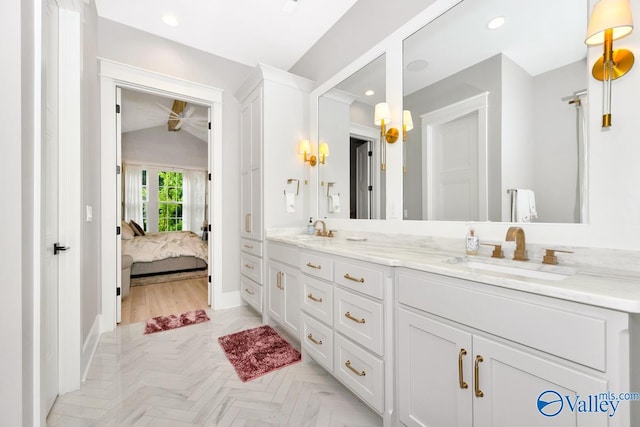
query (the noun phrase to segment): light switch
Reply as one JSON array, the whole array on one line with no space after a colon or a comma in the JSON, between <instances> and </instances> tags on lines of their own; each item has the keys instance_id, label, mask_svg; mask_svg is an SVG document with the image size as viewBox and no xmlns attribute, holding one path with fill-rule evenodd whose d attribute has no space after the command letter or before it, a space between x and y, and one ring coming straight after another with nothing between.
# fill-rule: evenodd
<instances>
[{"instance_id":1,"label":"light switch","mask_svg":"<svg viewBox=\"0 0 640 427\"><path fill-rule=\"evenodd\" d=\"M90 205L86 205L86 221L88 222L92 222L93 218L92 210L92 206Z\"/></svg>"}]
</instances>

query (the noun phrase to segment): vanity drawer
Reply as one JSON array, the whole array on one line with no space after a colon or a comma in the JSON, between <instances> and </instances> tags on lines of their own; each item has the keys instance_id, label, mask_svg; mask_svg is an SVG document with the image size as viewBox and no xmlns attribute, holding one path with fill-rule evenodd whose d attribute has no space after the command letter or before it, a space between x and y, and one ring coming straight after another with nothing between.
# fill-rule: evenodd
<instances>
[{"instance_id":1,"label":"vanity drawer","mask_svg":"<svg viewBox=\"0 0 640 427\"><path fill-rule=\"evenodd\" d=\"M262 259L245 253L241 252L240 261L241 261L240 268L242 274L257 282L261 284L262 282Z\"/></svg>"},{"instance_id":2,"label":"vanity drawer","mask_svg":"<svg viewBox=\"0 0 640 427\"><path fill-rule=\"evenodd\" d=\"M408 271L398 272L398 298L401 303L471 327L575 362L602 371L606 370L606 319L594 312L590 313L587 307L579 307L579 304L507 290L490 290L494 287L475 282L428 273Z\"/></svg>"},{"instance_id":3,"label":"vanity drawer","mask_svg":"<svg viewBox=\"0 0 640 427\"><path fill-rule=\"evenodd\" d=\"M295 246L284 244L279 243L269 242L268 247L268 258L272 260L278 261L295 267L297 268L299 264L299 249Z\"/></svg>"},{"instance_id":4,"label":"vanity drawer","mask_svg":"<svg viewBox=\"0 0 640 427\"><path fill-rule=\"evenodd\" d=\"M329 328L305 313L301 313L302 331L302 348L308 352L318 363L325 367L328 371L333 372L333 331Z\"/></svg>"},{"instance_id":5,"label":"vanity drawer","mask_svg":"<svg viewBox=\"0 0 640 427\"><path fill-rule=\"evenodd\" d=\"M241 251L245 252L258 257L262 257L263 253L263 243L261 242L244 238L241 238L240 243L240 247Z\"/></svg>"},{"instance_id":6,"label":"vanity drawer","mask_svg":"<svg viewBox=\"0 0 640 427\"><path fill-rule=\"evenodd\" d=\"M302 299L301 306L303 310L330 326L333 324L333 286L325 282L315 279L304 274L301 275L302 285Z\"/></svg>"},{"instance_id":7,"label":"vanity drawer","mask_svg":"<svg viewBox=\"0 0 640 427\"><path fill-rule=\"evenodd\" d=\"M369 299L339 288L334 288L334 324L335 330L340 332L347 337L379 355L383 355L383 307L381 303Z\"/></svg>"},{"instance_id":8,"label":"vanity drawer","mask_svg":"<svg viewBox=\"0 0 640 427\"><path fill-rule=\"evenodd\" d=\"M318 254L314 252L303 251L300 255L300 267L301 271L309 275L330 281L333 281L333 260L329 257Z\"/></svg>"},{"instance_id":9,"label":"vanity drawer","mask_svg":"<svg viewBox=\"0 0 640 427\"><path fill-rule=\"evenodd\" d=\"M384 404L384 362L351 342L339 334L335 334L334 341L335 350L334 353L334 374L348 387L362 399L378 412L383 412Z\"/></svg>"},{"instance_id":10,"label":"vanity drawer","mask_svg":"<svg viewBox=\"0 0 640 427\"><path fill-rule=\"evenodd\" d=\"M379 299L383 299L384 272L371 266L358 263L345 262L340 260L335 262L335 283L339 284L348 288Z\"/></svg>"},{"instance_id":11,"label":"vanity drawer","mask_svg":"<svg viewBox=\"0 0 640 427\"><path fill-rule=\"evenodd\" d=\"M243 300L245 301L257 311L262 314L262 286L254 282L246 277L241 275L240 282L241 280L241 287L240 294Z\"/></svg>"}]
</instances>

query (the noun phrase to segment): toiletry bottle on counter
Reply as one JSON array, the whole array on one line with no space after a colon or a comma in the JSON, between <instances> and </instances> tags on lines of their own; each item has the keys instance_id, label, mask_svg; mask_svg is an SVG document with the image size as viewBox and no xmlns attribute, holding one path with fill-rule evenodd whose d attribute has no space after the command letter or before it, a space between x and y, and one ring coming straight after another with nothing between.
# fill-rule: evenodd
<instances>
[{"instance_id":1,"label":"toiletry bottle on counter","mask_svg":"<svg viewBox=\"0 0 640 427\"><path fill-rule=\"evenodd\" d=\"M312 218L313 217L310 217L309 222L307 226L307 234L312 235L315 233L315 229L313 225Z\"/></svg>"},{"instance_id":2,"label":"toiletry bottle on counter","mask_svg":"<svg viewBox=\"0 0 640 427\"><path fill-rule=\"evenodd\" d=\"M477 255L479 248L479 239L473 227L470 227L466 237L466 253L469 255Z\"/></svg>"}]
</instances>

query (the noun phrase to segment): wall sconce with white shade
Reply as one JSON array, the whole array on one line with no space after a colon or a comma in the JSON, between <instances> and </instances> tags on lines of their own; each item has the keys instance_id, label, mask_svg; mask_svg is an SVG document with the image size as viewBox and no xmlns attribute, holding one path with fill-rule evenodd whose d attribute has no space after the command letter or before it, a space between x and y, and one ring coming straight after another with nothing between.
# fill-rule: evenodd
<instances>
[{"instance_id":1,"label":"wall sconce with white shade","mask_svg":"<svg viewBox=\"0 0 640 427\"><path fill-rule=\"evenodd\" d=\"M308 140L302 140L299 145L299 153L303 155L304 162L309 162L310 166L315 166L317 162L317 157L314 155L310 155L311 149L310 144Z\"/></svg>"},{"instance_id":2,"label":"wall sconce with white shade","mask_svg":"<svg viewBox=\"0 0 640 427\"><path fill-rule=\"evenodd\" d=\"M319 146L319 161L321 164L325 164L326 158L329 157L329 148L327 143L325 142L321 142Z\"/></svg>"},{"instance_id":3,"label":"wall sconce with white shade","mask_svg":"<svg viewBox=\"0 0 640 427\"><path fill-rule=\"evenodd\" d=\"M604 44L603 56L593 65L592 74L594 78L603 82L603 112L602 127L607 128L611 126L611 91L612 81L624 75L632 68L634 61L634 56L632 52L625 49L613 50L613 40L621 38L631 33L633 29L630 0L601 0L595 4L589 23L585 43L590 46Z\"/></svg>"},{"instance_id":4,"label":"wall sconce with white shade","mask_svg":"<svg viewBox=\"0 0 640 427\"><path fill-rule=\"evenodd\" d=\"M389 107L386 102L375 104L374 123L376 126L380 126L381 132L380 144L381 158L381 169L386 170L386 146L383 142L386 140L387 143L395 143L399 136L399 131L395 128L386 129L386 125L391 122L391 115Z\"/></svg>"}]
</instances>

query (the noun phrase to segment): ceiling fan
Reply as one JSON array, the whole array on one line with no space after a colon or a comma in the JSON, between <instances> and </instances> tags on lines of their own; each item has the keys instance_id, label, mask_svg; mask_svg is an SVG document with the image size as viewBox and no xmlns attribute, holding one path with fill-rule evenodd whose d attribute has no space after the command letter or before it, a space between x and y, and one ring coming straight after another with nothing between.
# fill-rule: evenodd
<instances>
[{"instance_id":1,"label":"ceiling fan","mask_svg":"<svg viewBox=\"0 0 640 427\"><path fill-rule=\"evenodd\" d=\"M196 128L201 128L206 127L207 119L202 117L193 117L193 115L196 110L196 106L191 106L185 110L187 103L186 101L174 100L173 103L172 108L170 109L158 103L158 105L164 110L169 113L169 118L167 123L168 131L179 131L183 125L191 125Z\"/></svg>"}]
</instances>

